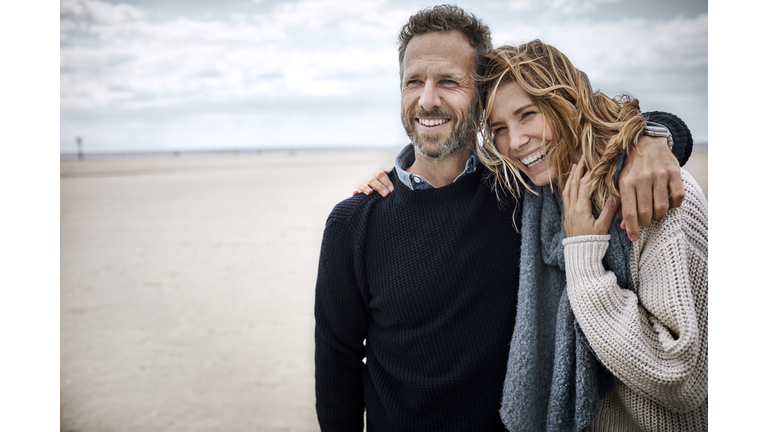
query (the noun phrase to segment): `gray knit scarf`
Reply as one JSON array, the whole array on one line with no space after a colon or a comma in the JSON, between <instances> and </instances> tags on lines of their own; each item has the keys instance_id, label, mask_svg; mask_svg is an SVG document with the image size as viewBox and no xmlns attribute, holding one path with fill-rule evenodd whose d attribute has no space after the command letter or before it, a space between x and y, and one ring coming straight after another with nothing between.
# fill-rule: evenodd
<instances>
[{"instance_id":1,"label":"gray knit scarf","mask_svg":"<svg viewBox=\"0 0 768 432\"><path fill-rule=\"evenodd\" d=\"M618 381L595 356L573 314L567 295L563 240L565 236L562 202L558 188L553 194L548 187L531 186L539 195L525 191L522 215L522 244L519 289L516 322L511 343L502 401L501 418L509 431L580 431L591 423L598 411L602 399L615 388ZM604 266L615 273L620 286L632 288L629 262L631 243L619 225L621 220L614 220L610 228L611 240L603 262Z\"/></svg>"}]
</instances>

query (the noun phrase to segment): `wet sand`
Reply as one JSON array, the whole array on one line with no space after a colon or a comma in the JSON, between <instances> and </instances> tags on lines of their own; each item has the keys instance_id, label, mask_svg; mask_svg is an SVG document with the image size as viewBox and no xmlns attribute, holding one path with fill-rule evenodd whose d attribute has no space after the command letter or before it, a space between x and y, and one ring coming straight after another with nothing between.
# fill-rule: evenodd
<instances>
[{"instance_id":1,"label":"wet sand","mask_svg":"<svg viewBox=\"0 0 768 432\"><path fill-rule=\"evenodd\" d=\"M129 157L61 161L61 384L61 431L69 432L124 431L318 431L314 408L313 357L313 315L314 285L324 221L334 205L351 194L357 183L379 168L392 166L396 151L375 153L227 155L166 157ZM686 167L707 192L707 151L696 151Z\"/></svg>"}]
</instances>

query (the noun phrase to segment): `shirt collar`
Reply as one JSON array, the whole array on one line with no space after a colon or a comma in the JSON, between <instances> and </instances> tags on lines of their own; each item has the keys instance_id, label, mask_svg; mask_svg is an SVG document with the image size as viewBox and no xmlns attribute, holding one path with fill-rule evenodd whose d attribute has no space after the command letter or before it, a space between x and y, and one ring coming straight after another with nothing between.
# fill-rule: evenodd
<instances>
[{"instance_id":1,"label":"shirt collar","mask_svg":"<svg viewBox=\"0 0 768 432\"><path fill-rule=\"evenodd\" d=\"M415 161L415 151L412 144L407 144L400 152L397 156L395 163L398 179L411 190L418 190L435 189L435 187L422 177L406 171ZM469 174L474 173L477 167L478 160L477 155L475 150L473 150L465 165L465 170L454 179L454 183Z\"/></svg>"}]
</instances>

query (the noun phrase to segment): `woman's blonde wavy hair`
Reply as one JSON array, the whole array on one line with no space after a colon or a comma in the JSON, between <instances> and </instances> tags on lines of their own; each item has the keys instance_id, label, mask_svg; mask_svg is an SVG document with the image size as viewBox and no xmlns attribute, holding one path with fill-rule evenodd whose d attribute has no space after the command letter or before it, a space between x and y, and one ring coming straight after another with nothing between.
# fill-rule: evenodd
<instances>
[{"instance_id":1,"label":"woman's blonde wavy hair","mask_svg":"<svg viewBox=\"0 0 768 432\"><path fill-rule=\"evenodd\" d=\"M562 191L572 166L584 154L587 169L592 175L588 186L594 209L599 213L609 197L619 197L619 192L612 181L617 166L616 157L635 148L646 124L636 99L624 94L613 99L600 92L593 92L587 75L573 66L569 59L554 47L544 44L538 39L519 46L501 46L486 55L483 74L479 79L485 109L482 132L482 146L477 150L481 159L491 172L494 191L498 194L509 191L518 203L521 192L520 183L532 191L510 159L500 153L496 146L488 122L490 110L500 84L509 81L517 81L539 107L552 133L552 141L544 144L548 154L546 162L555 166L559 175L549 181Z\"/></svg>"}]
</instances>

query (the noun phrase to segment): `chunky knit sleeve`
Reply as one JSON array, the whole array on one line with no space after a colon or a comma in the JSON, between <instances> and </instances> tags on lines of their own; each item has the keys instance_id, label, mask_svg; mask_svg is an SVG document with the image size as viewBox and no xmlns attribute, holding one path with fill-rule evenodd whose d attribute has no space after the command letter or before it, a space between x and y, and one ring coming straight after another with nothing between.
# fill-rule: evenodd
<instances>
[{"instance_id":1,"label":"chunky knit sleeve","mask_svg":"<svg viewBox=\"0 0 768 432\"><path fill-rule=\"evenodd\" d=\"M689 174L682 170L686 196L682 206L669 211L663 220L654 220L650 227L641 229L640 240L633 244L631 263L634 291L620 288L613 273L603 269L602 258L608 247L609 235L572 237L564 240L568 296L575 315L591 346L601 361L630 389L674 412L683 413L697 408L707 397L707 271L707 203L703 193Z\"/></svg>"},{"instance_id":2,"label":"chunky knit sleeve","mask_svg":"<svg viewBox=\"0 0 768 432\"><path fill-rule=\"evenodd\" d=\"M352 229L346 220L335 216L346 202L336 207L327 221L322 243L316 288L315 309L315 370L317 415L322 430L345 431L363 431L364 399L363 395L364 345L368 325L366 308L356 277Z\"/></svg>"}]
</instances>

